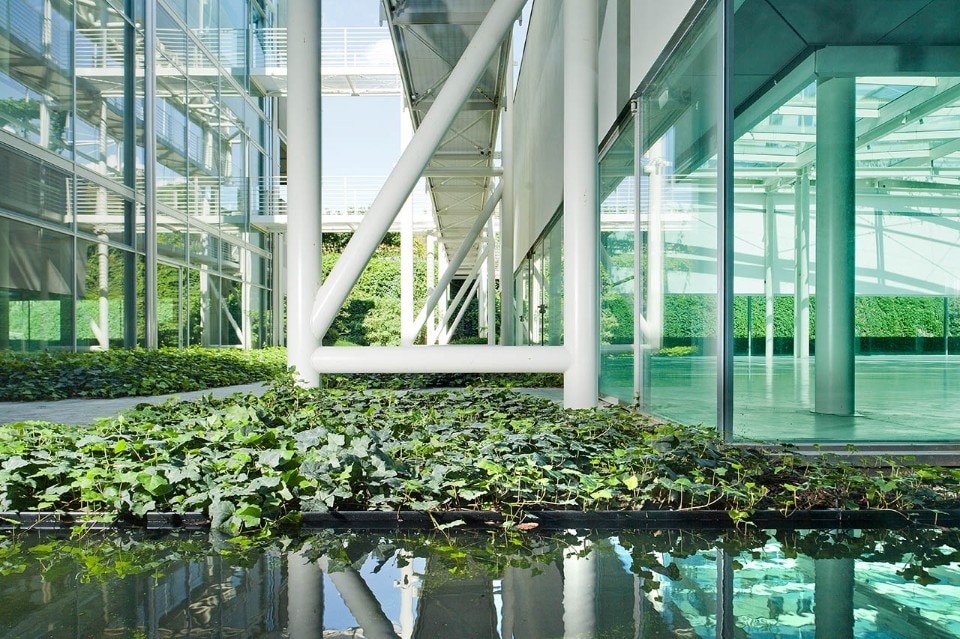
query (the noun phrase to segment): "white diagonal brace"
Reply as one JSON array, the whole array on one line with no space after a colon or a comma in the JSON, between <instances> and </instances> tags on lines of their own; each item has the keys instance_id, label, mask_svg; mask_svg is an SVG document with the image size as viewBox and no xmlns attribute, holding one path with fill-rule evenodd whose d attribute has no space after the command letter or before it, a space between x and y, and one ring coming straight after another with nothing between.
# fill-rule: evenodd
<instances>
[{"instance_id":1,"label":"white diagonal brace","mask_svg":"<svg viewBox=\"0 0 960 639\"><path fill-rule=\"evenodd\" d=\"M316 335L323 336L332 324L344 302L396 217L403 203L408 197L462 106L475 88L479 79L527 0L496 0L468 45L414 136L364 217L363 221L353 236L316 296L311 317L311 328Z\"/></svg>"},{"instance_id":2,"label":"white diagonal brace","mask_svg":"<svg viewBox=\"0 0 960 639\"><path fill-rule=\"evenodd\" d=\"M478 289L480 282L480 278L475 278L470 286L467 298L463 303L459 310L455 319L448 329L445 325L443 328L444 332L441 337L441 343L444 345L448 344L453 335L463 318L472 298L474 297Z\"/></svg>"},{"instance_id":3,"label":"white diagonal brace","mask_svg":"<svg viewBox=\"0 0 960 639\"><path fill-rule=\"evenodd\" d=\"M444 272L424 306L416 318L411 329L414 336L418 334L425 322L427 317L434 309L441 296L445 294L447 288L488 221L502 196L503 186L502 180L488 199L483 209L466 235L465 239L451 260L448 267Z\"/></svg>"},{"instance_id":4,"label":"white diagonal brace","mask_svg":"<svg viewBox=\"0 0 960 639\"><path fill-rule=\"evenodd\" d=\"M463 299L467 294L476 278L487 256L487 248L485 247L478 257L470 274L461 286L453 300L448 307L447 311L442 318L440 325L445 330L451 318Z\"/></svg>"}]
</instances>

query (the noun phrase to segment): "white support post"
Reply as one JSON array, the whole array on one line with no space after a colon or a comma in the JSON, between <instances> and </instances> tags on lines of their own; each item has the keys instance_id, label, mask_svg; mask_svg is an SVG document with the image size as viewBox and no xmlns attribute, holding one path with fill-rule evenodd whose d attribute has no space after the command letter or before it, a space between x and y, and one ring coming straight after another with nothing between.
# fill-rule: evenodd
<instances>
[{"instance_id":1,"label":"white support post","mask_svg":"<svg viewBox=\"0 0 960 639\"><path fill-rule=\"evenodd\" d=\"M479 256L469 276L463 283L440 321L441 330L445 331L455 311L459 308L462 301L467 295L468 291L472 290L472 286L474 281L477 277L484 260L487 255L486 248Z\"/></svg>"},{"instance_id":2,"label":"white support post","mask_svg":"<svg viewBox=\"0 0 960 639\"><path fill-rule=\"evenodd\" d=\"M320 380L311 367L311 357L339 311L342 301L335 308L329 322L320 327L310 325L311 306L321 281L321 151L320 52L320 6L315 0L289 0L289 13L297 17L288 24L288 112L297 115L288 119L288 212L287 239L287 364L294 368L301 384L315 388Z\"/></svg>"},{"instance_id":3,"label":"white support post","mask_svg":"<svg viewBox=\"0 0 960 639\"><path fill-rule=\"evenodd\" d=\"M409 195L462 106L475 88L478 80L511 28L513 22L527 0L496 0L448 77L425 118L364 217L363 222L354 234L327 280L317 294L310 323L315 334L323 335L332 324L348 295L396 217L403 202ZM316 84L315 76L311 81Z\"/></svg>"},{"instance_id":4,"label":"white support post","mask_svg":"<svg viewBox=\"0 0 960 639\"><path fill-rule=\"evenodd\" d=\"M646 320L645 343L652 353L662 348L664 313L664 282L665 278L664 265L663 211L667 164L663 156L664 144L662 138L651 147L649 169L649 187L648 204L649 210L647 239Z\"/></svg>"},{"instance_id":5,"label":"white support post","mask_svg":"<svg viewBox=\"0 0 960 639\"><path fill-rule=\"evenodd\" d=\"M497 345L496 322L496 238L492 216L488 222L486 239L487 237L486 279L487 285L486 294L486 311L487 341L488 345Z\"/></svg>"},{"instance_id":6,"label":"white support post","mask_svg":"<svg viewBox=\"0 0 960 639\"><path fill-rule=\"evenodd\" d=\"M144 192L145 199L144 214L144 311L145 348L155 350L158 346L158 326L157 279L158 273L157 250L157 140L156 117L157 87L156 57L157 25L157 8L155 2L147 2L145 6L144 21L144 53L145 61L144 84Z\"/></svg>"},{"instance_id":7,"label":"white support post","mask_svg":"<svg viewBox=\"0 0 960 639\"><path fill-rule=\"evenodd\" d=\"M817 116L816 147L817 177L816 200L816 316L815 412L824 414L853 415L855 410L854 306L855 284L855 173L856 99L854 78L831 78L817 82Z\"/></svg>"},{"instance_id":8,"label":"white support post","mask_svg":"<svg viewBox=\"0 0 960 639\"><path fill-rule=\"evenodd\" d=\"M449 344L449 342L463 318L472 298L477 293L481 280L479 277L474 279L464 300L453 322L449 327L444 326L440 327L442 331L440 343L444 345Z\"/></svg>"},{"instance_id":9,"label":"white support post","mask_svg":"<svg viewBox=\"0 0 960 639\"><path fill-rule=\"evenodd\" d=\"M598 4L595 0L579 0L563 4L564 117L563 129L564 151L564 233L565 248L564 283L564 339L571 358L571 365L564 377L564 405L568 408L596 407L598 400L599 353L598 170Z\"/></svg>"},{"instance_id":10,"label":"white support post","mask_svg":"<svg viewBox=\"0 0 960 639\"><path fill-rule=\"evenodd\" d=\"M400 213L400 275L401 279L400 298L401 345L406 346L413 345L417 333L412 330L414 315L414 289L413 208L412 197L408 197L403 206ZM406 148L413 136L413 125L408 105L404 104L401 110L400 135L401 151Z\"/></svg>"},{"instance_id":11,"label":"white support post","mask_svg":"<svg viewBox=\"0 0 960 639\"><path fill-rule=\"evenodd\" d=\"M95 335L98 341L99 349L104 351L109 349L109 248L107 244L108 237L104 232L97 236L100 241L97 246L98 254L98 272L99 322Z\"/></svg>"},{"instance_id":12,"label":"white support post","mask_svg":"<svg viewBox=\"0 0 960 639\"><path fill-rule=\"evenodd\" d=\"M765 305L765 357L770 360L774 354L774 299L776 288L774 277L774 264L777 251L776 222L776 210L773 192L766 192L765 199L763 243L764 247L764 283Z\"/></svg>"},{"instance_id":13,"label":"white support post","mask_svg":"<svg viewBox=\"0 0 960 639\"><path fill-rule=\"evenodd\" d=\"M436 261L437 243L435 235L431 234L427 236L426 249L427 264L426 277L426 287L428 297L431 296L435 288L436 270ZM426 327L426 344L435 344L437 336L435 315L432 312L427 315ZM418 334L419 330L413 334Z\"/></svg>"},{"instance_id":14,"label":"white support post","mask_svg":"<svg viewBox=\"0 0 960 639\"><path fill-rule=\"evenodd\" d=\"M502 183L500 183L488 199L482 211L468 231L464 240L453 257L443 271L439 281L434 289L429 295L428 299L414 321L412 328L412 335L416 335L421 330L427 317L436 308L437 304L446 293L447 288L480 234L493 212L502 195Z\"/></svg>"},{"instance_id":15,"label":"white support post","mask_svg":"<svg viewBox=\"0 0 960 639\"><path fill-rule=\"evenodd\" d=\"M800 168L797 172L795 196L795 269L794 316L794 358L805 359L809 357L809 260L810 208L810 187L809 170Z\"/></svg>"},{"instance_id":16,"label":"white support post","mask_svg":"<svg viewBox=\"0 0 960 639\"><path fill-rule=\"evenodd\" d=\"M500 220L500 300L501 304L500 315L500 344L505 345L515 345L514 237L515 229L513 182L514 159L513 154L513 109L514 103L513 54L511 50L507 67L508 72L505 84L507 90L504 109L502 117L501 144L504 188L501 205Z\"/></svg>"}]
</instances>

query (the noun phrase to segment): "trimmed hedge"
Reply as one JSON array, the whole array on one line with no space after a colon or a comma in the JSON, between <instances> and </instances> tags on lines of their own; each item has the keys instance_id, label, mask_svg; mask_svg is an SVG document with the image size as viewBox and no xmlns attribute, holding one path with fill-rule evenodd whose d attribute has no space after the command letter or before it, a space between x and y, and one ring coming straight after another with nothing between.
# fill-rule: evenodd
<instances>
[{"instance_id":1,"label":"trimmed hedge","mask_svg":"<svg viewBox=\"0 0 960 639\"><path fill-rule=\"evenodd\" d=\"M56 352L17 353L0 350L0 401L54 400L72 398L102 398L157 395L249 383L280 378L286 373L286 350L278 348L248 351L229 349L186 348L188 349L132 350L120 349L86 353Z\"/></svg>"}]
</instances>

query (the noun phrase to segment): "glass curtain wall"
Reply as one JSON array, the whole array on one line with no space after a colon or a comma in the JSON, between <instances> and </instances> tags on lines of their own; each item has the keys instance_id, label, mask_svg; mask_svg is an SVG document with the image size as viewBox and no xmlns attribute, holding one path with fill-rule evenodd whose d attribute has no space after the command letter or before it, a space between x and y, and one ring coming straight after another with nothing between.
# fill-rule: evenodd
<instances>
[{"instance_id":1,"label":"glass curtain wall","mask_svg":"<svg viewBox=\"0 0 960 639\"><path fill-rule=\"evenodd\" d=\"M890 6L877 7L876 32L863 29L848 6L814 1L808 15L823 17L807 21L789 10L773 16L764 3L746 1L736 14L737 53L734 88L737 104L734 156L735 299L734 420L736 438L840 442L955 441L960 388L958 275L960 252L960 88L954 64L939 54L960 36L939 29L941 20L934 11L920 11L908 19ZM819 51L804 50L826 32L844 34ZM887 42L912 46L910 59L892 55ZM751 47L764 47L765 62L758 65ZM749 34L766 33L765 42L752 42Z\"/></svg>"},{"instance_id":2,"label":"glass curtain wall","mask_svg":"<svg viewBox=\"0 0 960 639\"><path fill-rule=\"evenodd\" d=\"M717 425L718 280L717 276L718 200L718 130L721 107L718 54L719 2L706 2L689 31L651 82L640 88L641 147L639 221L641 266L639 334L639 403L644 410L679 422Z\"/></svg>"},{"instance_id":3,"label":"glass curtain wall","mask_svg":"<svg viewBox=\"0 0 960 639\"><path fill-rule=\"evenodd\" d=\"M530 345L560 345L563 341L563 228L561 211L556 215L521 263L515 275L516 315L516 343Z\"/></svg>"},{"instance_id":4,"label":"glass curtain wall","mask_svg":"<svg viewBox=\"0 0 960 639\"><path fill-rule=\"evenodd\" d=\"M146 32L144 3L115 0L0 0L0 169L6 185L0 194L0 348L20 350L55 349L101 349L145 344L144 299L157 295L159 345L264 345L263 319L270 293L271 254L265 238L251 226L267 167L278 166L263 150L280 148L270 137L276 129L264 114L265 100L250 69L245 46L254 16L259 27L269 27L273 20L258 3L236 0L194 2L157 0L156 60L143 61ZM146 144L156 144L157 246L144 246ZM155 131L145 131L145 65L156 68ZM144 290L146 253L158 254L157 291ZM227 281L228 300L203 300L204 293L224 288L220 280ZM204 340L203 308L211 309ZM218 278L214 287L200 285L207 276Z\"/></svg>"},{"instance_id":5,"label":"glass curtain wall","mask_svg":"<svg viewBox=\"0 0 960 639\"><path fill-rule=\"evenodd\" d=\"M631 112L618 129L616 136L602 153L599 165L600 211L600 328L601 334L600 393L628 403L634 400L634 334L636 206L635 153L635 116Z\"/></svg>"}]
</instances>

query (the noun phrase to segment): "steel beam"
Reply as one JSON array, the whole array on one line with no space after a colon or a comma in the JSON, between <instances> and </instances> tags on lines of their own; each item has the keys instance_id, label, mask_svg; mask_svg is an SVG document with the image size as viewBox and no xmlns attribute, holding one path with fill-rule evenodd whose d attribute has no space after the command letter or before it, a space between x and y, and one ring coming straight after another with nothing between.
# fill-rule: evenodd
<instances>
[{"instance_id":1,"label":"steel beam","mask_svg":"<svg viewBox=\"0 0 960 639\"><path fill-rule=\"evenodd\" d=\"M538 346L448 345L443 346L382 347L376 346L321 348L314 353L313 362L318 371L325 373L345 374L350 373L506 373L525 372L560 373L567 369L570 358L565 347Z\"/></svg>"}]
</instances>

